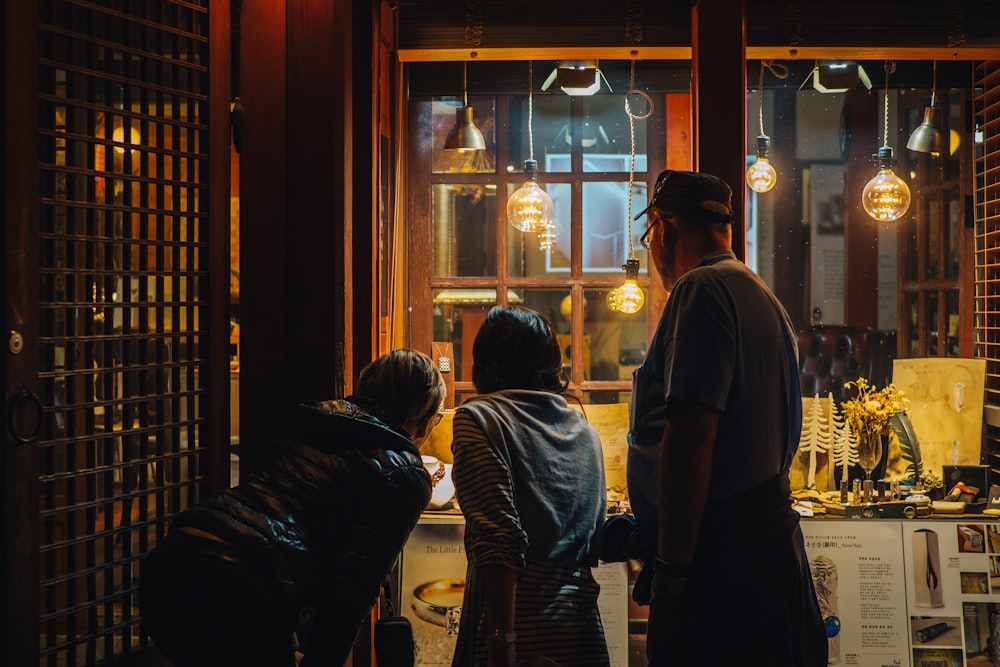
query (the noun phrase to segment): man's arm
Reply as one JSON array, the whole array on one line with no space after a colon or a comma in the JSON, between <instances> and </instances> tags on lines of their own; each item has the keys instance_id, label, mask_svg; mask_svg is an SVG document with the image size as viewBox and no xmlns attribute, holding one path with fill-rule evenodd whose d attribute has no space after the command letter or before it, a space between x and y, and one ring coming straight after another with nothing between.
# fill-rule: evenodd
<instances>
[{"instance_id":1,"label":"man's arm","mask_svg":"<svg viewBox=\"0 0 1000 667\"><path fill-rule=\"evenodd\" d=\"M720 416L717 410L702 405L671 399L659 455L658 472L659 527L658 534L658 557L665 562L684 565L692 562L707 498L714 445Z\"/></svg>"}]
</instances>

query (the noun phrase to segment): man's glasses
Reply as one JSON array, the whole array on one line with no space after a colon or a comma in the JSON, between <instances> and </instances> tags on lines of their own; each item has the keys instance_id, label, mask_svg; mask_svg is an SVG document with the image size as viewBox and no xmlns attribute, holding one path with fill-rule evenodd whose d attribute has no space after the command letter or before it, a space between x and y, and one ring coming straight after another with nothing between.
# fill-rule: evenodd
<instances>
[{"instance_id":1,"label":"man's glasses","mask_svg":"<svg viewBox=\"0 0 1000 667\"><path fill-rule=\"evenodd\" d=\"M650 246L650 234L653 229L659 222L659 218L654 218L652 222L648 226L639 240L640 244L644 249L649 250Z\"/></svg>"},{"instance_id":2,"label":"man's glasses","mask_svg":"<svg viewBox=\"0 0 1000 667\"><path fill-rule=\"evenodd\" d=\"M670 178L672 171L667 170L663 177L659 179L654 188L653 194L650 198L650 205L636 217L636 219L644 214L648 216L652 207L652 202L655 202L660 192ZM650 246L650 241L649 237L652 230L659 221L659 218L653 218L640 238L640 244L644 249L648 250Z\"/></svg>"}]
</instances>

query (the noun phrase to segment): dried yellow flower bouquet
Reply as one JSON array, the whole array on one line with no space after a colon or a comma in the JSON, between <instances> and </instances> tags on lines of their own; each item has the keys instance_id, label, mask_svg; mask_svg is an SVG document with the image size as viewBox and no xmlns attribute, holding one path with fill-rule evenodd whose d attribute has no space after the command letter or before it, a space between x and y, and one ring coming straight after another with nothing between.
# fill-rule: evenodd
<instances>
[{"instance_id":1,"label":"dried yellow flower bouquet","mask_svg":"<svg viewBox=\"0 0 1000 667\"><path fill-rule=\"evenodd\" d=\"M861 378L845 383L847 387L856 386L859 394L841 404L844 417L851 430L858 454L858 463L864 471L867 479L871 479L871 473L881 460L883 452L882 436L888 435L892 418L898 413L903 413L908 402L904 393L891 384L879 390L869 384L866 379Z\"/></svg>"},{"instance_id":2,"label":"dried yellow flower bouquet","mask_svg":"<svg viewBox=\"0 0 1000 667\"><path fill-rule=\"evenodd\" d=\"M888 434L890 418L896 413L905 411L909 400L904 393L892 384L878 390L864 378L859 378L855 381L850 381L845 384L846 387L856 386L858 390L858 396L841 403L844 415L853 433L858 434L864 431L874 432L880 434Z\"/></svg>"}]
</instances>

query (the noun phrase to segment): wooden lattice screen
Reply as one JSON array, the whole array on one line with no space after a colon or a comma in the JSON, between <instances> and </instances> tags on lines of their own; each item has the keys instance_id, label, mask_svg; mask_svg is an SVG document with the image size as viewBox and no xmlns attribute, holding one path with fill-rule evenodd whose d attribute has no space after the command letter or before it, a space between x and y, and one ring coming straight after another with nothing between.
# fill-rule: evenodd
<instances>
[{"instance_id":1,"label":"wooden lattice screen","mask_svg":"<svg viewBox=\"0 0 1000 667\"><path fill-rule=\"evenodd\" d=\"M976 245L975 308L976 356L986 359L985 421L984 456L991 468L994 484L1000 479L1000 61L987 61L975 65L974 121L976 130L975 183L975 233Z\"/></svg>"},{"instance_id":2,"label":"wooden lattice screen","mask_svg":"<svg viewBox=\"0 0 1000 667\"><path fill-rule=\"evenodd\" d=\"M105 663L144 644L135 597L139 558L156 542L172 515L195 499L204 469L204 352L207 288L207 196L208 0L81 2L46 0L39 4L40 242L40 382L44 415L39 464L39 639L40 665L89 665Z\"/></svg>"}]
</instances>

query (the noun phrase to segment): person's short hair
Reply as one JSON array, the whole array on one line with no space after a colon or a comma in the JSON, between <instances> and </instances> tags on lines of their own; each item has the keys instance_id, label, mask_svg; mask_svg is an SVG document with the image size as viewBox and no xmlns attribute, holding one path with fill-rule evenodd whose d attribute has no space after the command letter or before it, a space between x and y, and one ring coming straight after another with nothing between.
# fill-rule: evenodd
<instances>
[{"instance_id":1,"label":"person's short hair","mask_svg":"<svg viewBox=\"0 0 1000 667\"><path fill-rule=\"evenodd\" d=\"M371 400L378 405L383 419L388 422L405 427L416 424L442 407L446 392L445 382L438 368L429 356L411 349L400 349L389 352L367 365L361 372L356 386L355 395Z\"/></svg>"},{"instance_id":2,"label":"person's short hair","mask_svg":"<svg viewBox=\"0 0 1000 667\"><path fill-rule=\"evenodd\" d=\"M658 176L648 206L635 216L636 220L653 208L675 213L687 221L701 223L718 223L727 224L733 222L733 214L731 202L732 188L722 179L709 173L672 170L665 170Z\"/></svg>"},{"instance_id":3,"label":"person's short hair","mask_svg":"<svg viewBox=\"0 0 1000 667\"><path fill-rule=\"evenodd\" d=\"M558 393L566 390L567 382L562 372L562 353L549 322L535 311L521 306L496 306L489 311L474 340L472 377L477 393L487 393L507 389L526 389L543 390Z\"/></svg>"}]
</instances>

